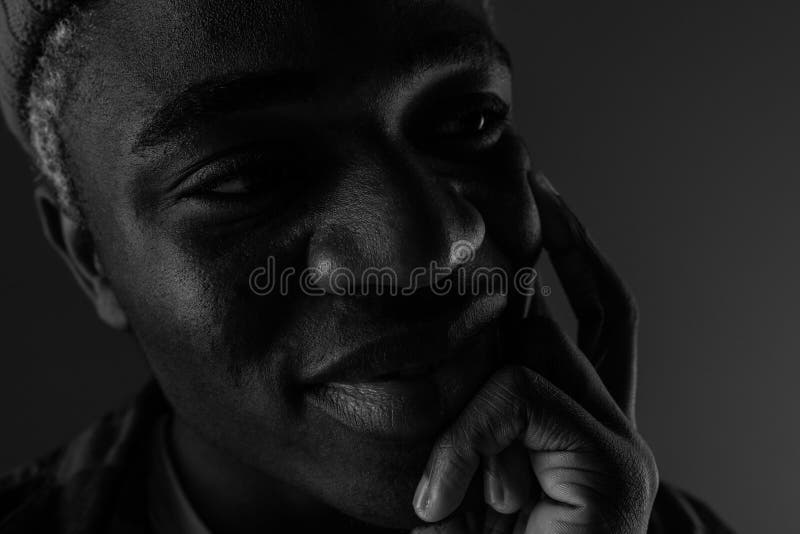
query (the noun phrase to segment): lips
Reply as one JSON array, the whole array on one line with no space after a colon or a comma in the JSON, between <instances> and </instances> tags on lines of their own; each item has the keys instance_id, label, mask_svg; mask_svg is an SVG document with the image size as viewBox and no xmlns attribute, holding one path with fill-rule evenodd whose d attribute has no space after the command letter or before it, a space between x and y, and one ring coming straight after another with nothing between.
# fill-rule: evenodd
<instances>
[{"instance_id":1,"label":"lips","mask_svg":"<svg viewBox=\"0 0 800 534\"><path fill-rule=\"evenodd\" d=\"M436 328L425 328L385 337L365 345L341 358L334 360L314 374L308 383L318 385L328 383L353 383L376 382L398 379L405 379L431 372L450 356L435 350L436 345L446 350L446 344L434 340L438 332L431 332Z\"/></svg>"},{"instance_id":2,"label":"lips","mask_svg":"<svg viewBox=\"0 0 800 534\"><path fill-rule=\"evenodd\" d=\"M354 349L330 355L307 374L305 398L310 409L306 412L310 423L324 425L332 419L360 435L394 440L413 441L430 439L459 413L496 366L498 322L506 301L501 297L492 297L488 300L474 301L451 320L428 320L413 327L398 329L367 343L360 344Z\"/></svg>"},{"instance_id":3,"label":"lips","mask_svg":"<svg viewBox=\"0 0 800 534\"><path fill-rule=\"evenodd\" d=\"M340 355L331 355L320 364L307 371L303 382L312 387L330 383L351 384L409 380L431 375L458 355L462 347L498 320L502 308L496 298L487 297L473 303L454 317L437 320L429 320L422 324L409 327L397 327L390 333L360 345L355 349Z\"/></svg>"}]
</instances>

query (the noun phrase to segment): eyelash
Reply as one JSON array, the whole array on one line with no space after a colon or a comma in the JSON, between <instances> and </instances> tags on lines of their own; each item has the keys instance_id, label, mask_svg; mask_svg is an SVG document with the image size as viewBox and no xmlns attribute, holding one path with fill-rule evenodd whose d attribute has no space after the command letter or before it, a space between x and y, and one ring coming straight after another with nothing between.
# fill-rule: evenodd
<instances>
[{"instance_id":1,"label":"eyelash","mask_svg":"<svg viewBox=\"0 0 800 534\"><path fill-rule=\"evenodd\" d=\"M435 113L433 120L426 121L417 131L422 147L445 155L460 156L479 154L491 148L497 143L509 124L510 106L499 97L491 93L476 93L466 95L448 104L444 111ZM461 128L467 123L466 129Z\"/></svg>"},{"instance_id":2,"label":"eyelash","mask_svg":"<svg viewBox=\"0 0 800 534\"><path fill-rule=\"evenodd\" d=\"M191 197L202 200L227 201L235 201L247 197L251 198L256 194L269 190L270 186L279 187L287 177L283 176L288 172L288 167L261 154L251 154L212 164L198 172L191 180L192 183L186 186L182 198ZM240 192L223 192L217 190L223 186L232 184L239 180L243 181L245 185Z\"/></svg>"}]
</instances>

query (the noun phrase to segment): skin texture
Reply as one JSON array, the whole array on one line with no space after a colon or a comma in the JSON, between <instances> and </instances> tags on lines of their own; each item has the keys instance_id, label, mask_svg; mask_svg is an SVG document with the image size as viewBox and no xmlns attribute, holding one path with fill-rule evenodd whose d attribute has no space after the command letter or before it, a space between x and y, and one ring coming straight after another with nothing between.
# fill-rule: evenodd
<instances>
[{"instance_id":1,"label":"skin texture","mask_svg":"<svg viewBox=\"0 0 800 534\"><path fill-rule=\"evenodd\" d=\"M417 514L433 522L445 517L461 517L461 525L454 519L445 522L445 531L534 533L645 532L658 486L658 472L651 450L635 429L634 394L638 313L631 294L586 233L584 228L543 174L530 180L541 214L545 244L579 322L578 343L574 342L553 319L542 299L534 299L524 319L511 329L509 336L513 354L508 363L494 373L453 424L439 437L415 496ZM452 515L481 464L483 468L484 494L487 507L483 514L473 508Z\"/></svg>"},{"instance_id":2,"label":"skin texture","mask_svg":"<svg viewBox=\"0 0 800 534\"><path fill-rule=\"evenodd\" d=\"M514 295L436 296L426 287L409 297L379 295L373 289L357 296L333 295L331 279L323 275L314 282L323 295L256 295L248 285L251 273L274 258L278 268L342 267L358 274L371 267L391 267L401 279L429 261L453 268L452 244L465 241L477 251L466 270L495 266L509 272L534 264L544 245L527 152L510 125L511 72L493 46L473 46L492 34L479 1L358 1L341 3L288 0L280 2L109 2L91 14L84 38L90 50L73 90L63 127L71 174L77 177L85 225L59 212L50 191L37 192L46 231L109 326L133 332L175 411L171 445L189 496L213 532L258 532L289 520L300 527L349 521L405 529L450 517L452 526L475 512L485 513L476 461L503 480L505 500L493 498L498 488L487 482L486 497L494 510L512 514L538 499L525 451L551 441L519 438L529 424L517 419L545 396L555 435L562 426L587 448L608 492L577 521L602 519L603 531L636 532L647 522L655 472L651 457L633 428L631 372L609 393L578 347L559 345L550 348L582 363L563 383L539 375L544 352L528 349L527 372L518 364L521 305ZM411 391L362 390L355 396L320 396L323 371L361 350L372 361L408 354L412 361L431 362L446 358L455 363ZM576 375L599 392L585 403L602 411L597 421L568 385ZM486 412L496 409L511 421L486 449ZM249 86L248 98L216 91L214 113L199 113L211 88ZM512 403L499 403L496 391L512 391ZM624 491L606 482L627 477ZM635 350L618 356L631 367ZM634 329L615 335L633 340ZM289 78L291 88L273 94Z\"/></svg>"}]
</instances>

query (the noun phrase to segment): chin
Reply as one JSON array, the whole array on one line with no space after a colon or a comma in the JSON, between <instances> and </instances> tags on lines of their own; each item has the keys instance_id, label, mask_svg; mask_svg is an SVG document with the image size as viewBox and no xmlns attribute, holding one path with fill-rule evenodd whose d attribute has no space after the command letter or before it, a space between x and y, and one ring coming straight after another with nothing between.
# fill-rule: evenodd
<instances>
[{"instance_id":1,"label":"chin","mask_svg":"<svg viewBox=\"0 0 800 534\"><path fill-rule=\"evenodd\" d=\"M361 436L354 437L350 431L340 432L335 436L328 434L325 450L314 460L319 469L303 469L304 481L316 488L312 491L319 499L348 516L368 524L388 528L411 529L423 523L415 514L412 504L415 491L426 464L434 443L433 438L414 442L378 439Z\"/></svg>"},{"instance_id":2,"label":"chin","mask_svg":"<svg viewBox=\"0 0 800 534\"><path fill-rule=\"evenodd\" d=\"M377 527L409 531L426 523L417 516L412 505L415 492L431 451L434 442L421 442L411 446L405 443L388 445L360 443L352 448L354 454L350 457L351 472L347 474L341 473L341 478L324 488L326 502L344 514L362 523ZM458 515L465 510L483 510L482 479L477 475L470 487L461 507L451 518Z\"/></svg>"},{"instance_id":3,"label":"chin","mask_svg":"<svg viewBox=\"0 0 800 534\"><path fill-rule=\"evenodd\" d=\"M307 487L315 487L317 497L347 515L367 524L390 528L411 529L424 523L415 514L412 504L415 491L437 439L459 414L498 365L496 339L496 332L491 328L475 338L467 351L421 378L417 376L396 377L383 381L343 385L325 386L321 391L307 391L304 416L312 435L307 435L306 440L316 443L302 470Z\"/></svg>"}]
</instances>

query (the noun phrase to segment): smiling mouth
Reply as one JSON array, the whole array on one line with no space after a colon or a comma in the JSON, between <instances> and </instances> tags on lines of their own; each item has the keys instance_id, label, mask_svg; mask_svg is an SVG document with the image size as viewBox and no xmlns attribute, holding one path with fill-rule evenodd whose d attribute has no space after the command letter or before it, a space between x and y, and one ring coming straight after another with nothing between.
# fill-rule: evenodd
<instances>
[{"instance_id":1,"label":"smiling mouth","mask_svg":"<svg viewBox=\"0 0 800 534\"><path fill-rule=\"evenodd\" d=\"M362 377L358 379L334 380L319 384L307 390L306 398L312 410L310 417L318 416L333 421L361 435L406 442L432 438L442 430L463 408L496 367L498 360L498 337L495 327L485 329L469 343L450 357L429 363Z\"/></svg>"},{"instance_id":2,"label":"smiling mouth","mask_svg":"<svg viewBox=\"0 0 800 534\"><path fill-rule=\"evenodd\" d=\"M429 376L442 368L452 359L463 359L464 348L498 325L504 308L505 298L490 294L455 314L409 327L401 327L370 342L364 343L343 354L329 354L318 364L309 370L302 382L311 388L332 383L366 383L409 380Z\"/></svg>"},{"instance_id":3,"label":"smiling mouth","mask_svg":"<svg viewBox=\"0 0 800 534\"><path fill-rule=\"evenodd\" d=\"M462 409L499 364L499 317L493 313L475 319L467 336L461 337L455 345L439 330L437 342L431 343L437 336L434 327L382 339L338 359L313 378L306 389L306 398L312 410L310 417L318 416L333 420L359 433L387 439L414 440L433 436Z\"/></svg>"}]
</instances>

